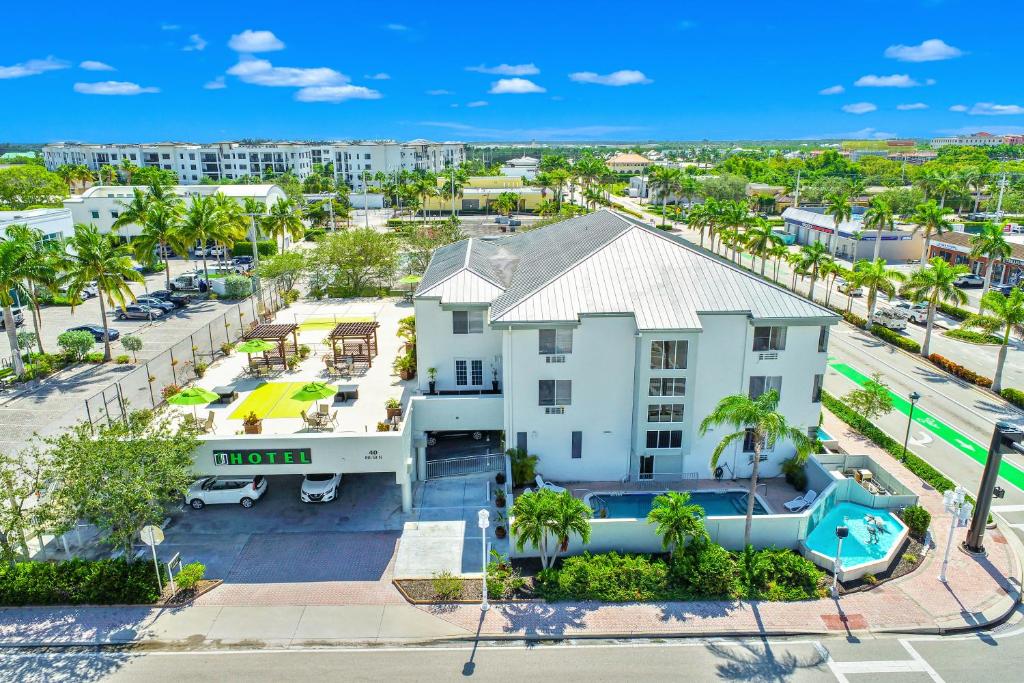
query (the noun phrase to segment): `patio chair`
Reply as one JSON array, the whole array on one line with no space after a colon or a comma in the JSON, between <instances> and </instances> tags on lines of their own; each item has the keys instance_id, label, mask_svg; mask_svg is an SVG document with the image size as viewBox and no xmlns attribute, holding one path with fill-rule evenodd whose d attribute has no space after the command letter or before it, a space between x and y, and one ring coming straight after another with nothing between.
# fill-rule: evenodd
<instances>
[{"instance_id":1,"label":"patio chair","mask_svg":"<svg viewBox=\"0 0 1024 683\"><path fill-rule=\"evenodd\" d=\"M321 429L321 423L317 419L307 416L306 410L300 411L300 415L306 427L314 429L318 431Z\"/></svg>"},{"instance_id":2,"label":"patio chair","mask_svg":"<svg viewBox=\"0 0 1024 683\"><path fill-rule=\"evenodd\" d=\"M567 490L563 487L558 486L550 482L545 482L540 474L537 474L535 479L538 489L548 489L556 493L562 493Z\"/></svg>"},{"instance_id":3,"label":"patio chair","mask_svg":"<svg viewBox=\"0 0 1024 683\"><path fill-rule=\"evenodd\" d=\"M805 494L801 495L794 499L785 503L784 506L789 512L799 512L810 506L816 499L818 494L815 490L809 489Z\"/></svg>"},{"instance_id":4,"label":"patio chair","mask_svg":"<svg viewBox=\"0 0 1024 683\"><path fill-rule=\"evenodd\" d=\"M213 431L214 427L215 414L209 410L207 420L201 425L201 430L205 433L209 433Z\"/></svg>"}]
</instances>

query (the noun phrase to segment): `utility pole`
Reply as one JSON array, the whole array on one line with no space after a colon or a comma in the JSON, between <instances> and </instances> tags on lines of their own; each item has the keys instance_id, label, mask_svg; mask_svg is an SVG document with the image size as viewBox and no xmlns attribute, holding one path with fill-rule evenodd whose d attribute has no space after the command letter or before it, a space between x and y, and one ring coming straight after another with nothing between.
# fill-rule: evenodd
<instances>
[{"instance_id":1,"label":"utility pole","mask_svg":"<svg viewBox=\"0 0 1024 683\"><path fill-rule=\"evenodd\" d=\"M1003 170L999 186L1000 188L997 202L996 215L997 222L1002 218L1002 206L1004 194L1006 186L1006 172Z\"/></svg>"},{"instance_id":2,"label":"utility pole","mask_svg":"<svg viewBox=\"0 0 1024 683\"><path fill-rule=\"evenodd\" d=\"M801 170L798 169L796 181L795 193L794 200L794 208L799 208L800 186Z\"/></svg>"},{"instance_id":3,"label":"utility pole","mask_svg":"<svg viewBox=\"0 0 1024 683\"><path fill-rule=\"evenodd\" d=\"M455 168L453 164L451 167L451 182L450 186L451 196L451 214L454 218L456 214L455 201Z\"/></svg>"},{"instance_id":4,"label":"utility pole","mask_svg":"<svg viewBox=\"0 0 1024 683\"><path fill-rule=\"evenodd\" d=\"M365 170L362 175L364 202L364 227L368 227L368 207L367 194L368 174Z\"/></svg>"}]
</instances>

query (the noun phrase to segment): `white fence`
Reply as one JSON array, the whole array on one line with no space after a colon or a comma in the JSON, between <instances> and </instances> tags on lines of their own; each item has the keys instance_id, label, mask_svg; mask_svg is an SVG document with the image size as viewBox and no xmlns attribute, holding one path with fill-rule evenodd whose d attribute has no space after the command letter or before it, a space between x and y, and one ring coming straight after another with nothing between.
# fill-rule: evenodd
<instances>
[{"instance_id":1,"label":"white fence","mask_svg":"<svg viewBox=\"0 0 1024 683\"><path fill-rule=\"evenodd\" d=\"M497 472L506 470L505 462L506 456L502 453L491 453L487 454L463 456L438 460L428 460L426 464L427 468L426 479L433 479L485 472Z\"/></svg>"}]
</instances>

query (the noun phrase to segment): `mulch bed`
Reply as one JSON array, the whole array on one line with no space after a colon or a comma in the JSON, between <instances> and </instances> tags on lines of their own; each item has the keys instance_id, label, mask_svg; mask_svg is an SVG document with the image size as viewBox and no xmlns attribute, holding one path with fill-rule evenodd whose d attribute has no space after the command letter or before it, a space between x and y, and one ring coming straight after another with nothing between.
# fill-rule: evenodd
<instances>
[{"instance_id":1,"label":"mulch bed","mask_svg":"<svg viewBox=\"0 0 1024 683\"><path fill-rule=\"evenodd\" d=\"M917 569L924 561L924 545L919 541L909 536L894 557L894 561L886 571L875 574L876 581L872 583L863 578L848 582L840 582L840 594L851 594L870 590L892 580L909 574ZM914 555L917 560L913 563L907 562L903 557L908 554Z\"/></svg>"},{"instance_id":2,"label":"mulch bed","mask_svg":"<svg viewBox=\"0 0 1024 683\"><path fill-rule=\"evenodd\" d=\"M200 596L212 590L223 583L222 579L208 580L204 579L197 582L195 586L186 590L179 590L174 596L170 595L170 589L169 585L164 587L164 595L161 599L157 601L156 606L169 607L183 606L187 605Z\"/></svg>"},{"instance_id":3,"label":"mulch bed","mask_svg":"<svg viewBox=\"0 0 1024 683\"><path fill-rule=\"evenodd\" d=\"M414 604L447 603L480 603L482 599L482 579L458 579L462 586L461 592L457 598L441 598L434 589L434 583L432 579L401 579L393 582L408 601ZM489 601L512 601L533 600L537 599L532 590L532 577L524 577L525 585L523 589L510 596L498 598L492 595L488 596Z\"/></svg>"}]
</instances>

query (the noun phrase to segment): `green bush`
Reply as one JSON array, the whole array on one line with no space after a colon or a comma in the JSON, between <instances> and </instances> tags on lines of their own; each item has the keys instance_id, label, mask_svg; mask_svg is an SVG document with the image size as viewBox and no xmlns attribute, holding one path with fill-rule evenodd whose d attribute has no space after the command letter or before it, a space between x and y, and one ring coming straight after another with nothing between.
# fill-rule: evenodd
<instances>
[{"instance_id":1,"label":"green bush","mask_svg":"<svg viewBox=\"0 0 1024 683\"><path fill-rule=\"evenodd\" d=\"M970 343L981 344L990 344L1001 345L1002 339L996 335L962 328L947 331L944 336Z\"/></svg>"},{"instance_id":2,"label":"green bush","mask_svg":"<svg viewBox=\"0 0 1024 683\"><path fill-rule=\"evenodd\" d=\"M676 554L671 573L673 581L693 597L720 598L734 598L739 592L738 573L736 563L732 555L721 546L713 543L702 543L689 545L684 552Z\"/></svg>"},{"instance_id":3,"label":"green bush","mask_svg":"<svg viewBox=\"0 0 1024 683\"><path fill-rule=\"evenodd\" d=\"M286 307L294 303L298 300L300 296L300 292L296 289L290 289L281 293L281 297L283 302Z\"/></svg>"},{"instance_id":4,"label":"green bush","mask_svg":"<svg viewBox=\"0 0 1024 683\"><path fill-rule=\"evenodd\" d=\"M183 566L175 577L175 582L179 590L187 590L195 587L197 583L205 578L205 565L198 562L194 562Z\"/></svg>"},{"instance_id":5,"label":"green bush","mask_svg":"<svg viewBox=\"0 0 1024 683\"><path fill-rule=\"evenodd\" d=\"M311 228L305 232L304 237L304 241L310 242L314 242L322 238L326 235L326 231L321 228Z\"/></svg>"},{"instance_id":6,"label":"green bush","mask_svg":"<svg viewBox=\"0 0 1024 683\"><path fill-rule=\"evenodd\" d=\"M782 470L788 483L799 491L805 491L808 484L808 479L804 464L794 457L792 457L782 462Z\"/></svg>"},{"instance_id":7,"label":"green bush","mask_svg":"<svg viewBox=\"0 0 1024 683\"><path fill-rule=\"evenodd\" d=\"M253 290L251 278L238 274L230 274L224 280L224 298L238 300L250 296Z\"/></svg>"},{"instance_id":8,"label":"green bush","mask_svg":"<svg viewBox=\"0 0 1024 683\"><path fill-rule=\"evenodd\" d=\"M22 562L11 566L6 563L0 564L0 605L11 606L35 605L128 604L152 604L158 597L157 581L152 563L144 562L127 563L124 559L91 561L74 559L66 562Z\"/></svg>"},{"instance_id":9,"label":"green bush","mask_svg":"<svg viewBox=\"0 0 1024 683\"><path fill-rule=\"evenodd\" d=\"M1012 404L1020 408L1024 408L1024 392L1013 388L1006 388L1000 392L1002 397Z\"/></svg>"},{"instance_id":10,"label":"green bush","mask_svg":"<svg viewBox=\"0 0 1024 683\"><path fill-rule=\"evenodd\" d=\"M992 383L992 379L979 374L939 354L933 353L928 357L931 362L953 375L972 383L984 387L991 387Z\"/></svg>"},{"instance_id":11,"label":"green bush","mask_svg":"<svg viewBox=\"0 0 1024 683\"><path fill-rule=\"evenodd\" d=\"M918 561L918 556L912 553L906 553L902 555L902 560L910 564L916 564Z\"/></svg>"},{"instance_id":12,"label":"green bush","mask_svg":"<svg viewBox=\"0 0 1024 683\"><path fill-rule=\"evenodd\" d=\"M785 601L809 599L819 597L819 585L824 574L813 562L788 549L769 548L756 552L744 553L744 559L750 556L750 571L746 573L744 591L746 598Z\"/></svg>"},{"instance_id":13,"label":"green bush","mask_svg":"<svg viewBox=\"0 0 1024 683\"><path fill-rule=\"evenodd\" d=\"M901 513L901 517L906 524L911 535L919 540L924 538L930 524L931 518L931 514L924 508L914 504L903 509Z\"/></svg>"},{"instance_id":14,"label":"green bush","mask_svg":"<svg viewBox=\"0 0 1024 683\"><path fill-rule=\"evenodd\" d=\"M131 358L126 354L121 354L115 357L115 362L119 365L126 365L131 362Z\"/></svg>"},{"instance_id":15,"label":"green bush","mask_svg":"<svg viewBox=\"0 0 1024 683\"><path fill-rule=\"evenodd\" d=\"M260 257L266 257L276 255L278 250L276 241L270 240L266 240L257 242L258 253ZM241 241L235 243L231 249L232 256L240 256L244 255L249 256L253 256L252 241Z\"/></svg>"},{"instance_id":16,"label":"green bush","mask_svg":"<svg viewBox=\"0 0 1024 683\"><path fill-rule=\"evenodd\" d=\"M60 334L57 339L58 346L65 351L65 353L76 361L83 359L88 352L93 348L96 342L92 334L85 331L67 331Z\"/></svg>"},{"instance_id":17,"label":"green bush","mask_svg":"<svg viewBox=\"0 0 1024 683\"><path fill-rule=\"evenodd\" d=\"M663 599L669 594L668 569L666 564L643 555L620 555L614 552L594 555L587 553L577 556L565 558L560 569L543 571L538 575L537 592L548 600L596 600L610 602L625 602Z\"/></svg>"},{"instance_id":18,"label":"green bush","mask_svg":"<svg viewBox=\"0 0 1024 683\"><path fill-rule=\"evenodd\" d=\"M455 576L448 570L439 573L435 573L432 579L432 586L438 598L445 600L455 600L461 597L463 588L462 580Z\"/></svg>"},{"instance_id":19,"label":"green bush","mask_svg":"<svg viewBox=\"0 0 1024 683\"><path fill-rule=\"evenodd\" d=\"M537 455L529 455L525 450L517 448L510 448L506 452L510 459L514 486L521 486L532 485L536 475L535 467L538 460Z\"/></svg>"},{"instance_id":20,"label":"green bush","mask_svg":"<svg viewBox=\"0 0 1024 683\"><path fill-rule=\"evenodd\" d=\"M894 331L879 325L873 325L871 331L872 334L885 341L913 353L920 353L921 347L919 343L913 339L902 335Z\"/></svg>"},{"instance_id":21,"label":"green bush","mask_svg":"<svg viewBox=\"0 0 1024 683\"><path fill-rule=\"evenodd\" d=\"M90 352L85 355L85 361L89 363L98 364L104 362L104 352Z\"/></svg>"},{"instance_id":22,"label":"green bush","mask_svg":"<svg viewBox=\"0 0 1024 683\"><path fill-rule=\"evenodd\" d=\"M939 302L936 309L949 316L959 320L963 320L971 316L972 312L966 309L944 302Z\"/></svg>"},{"instance_id":23,"label":"green bush","mask_svg":"<svg viewBox=\"0 0 1024 683\"><path fill-rule=\"evenodd\" d=\"M488 594L496 599L513 597L525 585L525 581L514 567L510 563L507 557L500 554L496 550L491 550L491 559L487 566L487 582Z\"/></svg>"}]
</instances>

